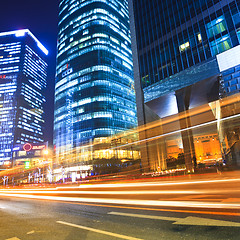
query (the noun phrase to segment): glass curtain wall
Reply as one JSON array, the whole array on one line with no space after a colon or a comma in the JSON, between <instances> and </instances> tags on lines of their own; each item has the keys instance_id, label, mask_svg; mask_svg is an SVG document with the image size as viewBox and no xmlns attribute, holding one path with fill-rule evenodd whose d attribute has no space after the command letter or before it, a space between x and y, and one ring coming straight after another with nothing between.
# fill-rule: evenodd
<instances>
[{"instance_id":1,"label":"glass curtain wall","mask_svg":"<svg viewBox=\"0 0 240 240\"><path fill-rule=\"evenodd\" d=\"M74 154L68 157L69 161L80 161L77 156L80 146L87 143L97 141L102 138L118 133L122 131L136 126L136 116L135 97L132 66L132 57L129 26L128 6L126 0L105 1L95 0L96 1L88 0L82 2L73 0L61 0L59 6L59 27L58 44L57 67L55 97L55 120L54 127L55 137L56 155L63 159L65 158L64 152L74 151ZM85 158L85 162L93 157L89 155Z\"/></svg>"}]
</instances>

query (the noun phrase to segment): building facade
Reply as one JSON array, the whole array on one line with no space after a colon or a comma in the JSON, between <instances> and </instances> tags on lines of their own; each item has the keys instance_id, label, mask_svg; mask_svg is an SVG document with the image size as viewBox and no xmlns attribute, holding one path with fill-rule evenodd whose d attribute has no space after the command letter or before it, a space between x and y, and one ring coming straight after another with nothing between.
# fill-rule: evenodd
<instances>
[{"instance_id":1,"label":"building facade","mask_svg":"<svg viewBox=\"0 0 240 240\"><path fill-rule=\"evenodd\" d=\"M132 65L132 56L129 25L128 4L126 0L107 1L97 0L93 1L61 0L59 6L59 23L58 46L55 97L54 141L57 156L65 153L74 151L82 145L88 143L93 143L98 140L136 126L136 113L134 85ZM85 159L91 158L90 153ZM75 161L80 161L76 156Z\"/></svg>"},{"instance_id":2,"label":"building facade","mask_svg":"<svg viewBox=\"0 0 240 240\"><path fill-rule=\"evenodd\" d=\"M47 71L46 57L48 53L47 49L44 47L30 31L26 29L27 30L20 30L0 33L0 117L0 168L13 165L12 164L13 155L15 146L29 142L34 143L41 143L45 140L43 138L44 118L44 107L45 101L44 91L46 87Z\"/></svg>"},{"instance_id":3,"label":"building facade","mask_svg":"<svg viewBox=\"0 0 240 240\"><path fill-rule=\"evenodd\" d=\"M135 72L138 72L140 80L138 84L143 90L145 103L176 90L186 87L195 83L213 76L219 75L223 72L218 65L220 64L216 56L226 51L239 45L240 39L240 30L239 1L217 1L207 0L201 1L197 0L179 1L152 1L143 0L139 1L131 0L130 4L132 20L133 45L135 41L136 57L133 61L139 63ZM239 86L237 81L235 85L229 78L224 78L226 93L229 95L234 92L238 92ZM236 58L238 52L235 48L233 55L232 58Z\"/></svg>"},{"instance_id":4,"label":"building facade","mask_svg":"<svg viewBox=\"0 0 240 240\"><path fill-rule=\"evenodd\" d=\"M133 53L135 84L138 114L138 121L140 125L175 114L189 110L204 104L212 102L239 92L240 86L240 73L239 69L240 61L239 55L240 45L240 1L236 0L176 0L178 1L168 0L159 1L155 0L129 0ZM194 146L188 146L188 152L192 152L190 158L194 159L196 157ZM181 128L191 127L190 123L184 123ZM188 139L187 142L193 142L193 139ZM180 136L184 139L189 137Z\"/></svg>"}]
</instances>

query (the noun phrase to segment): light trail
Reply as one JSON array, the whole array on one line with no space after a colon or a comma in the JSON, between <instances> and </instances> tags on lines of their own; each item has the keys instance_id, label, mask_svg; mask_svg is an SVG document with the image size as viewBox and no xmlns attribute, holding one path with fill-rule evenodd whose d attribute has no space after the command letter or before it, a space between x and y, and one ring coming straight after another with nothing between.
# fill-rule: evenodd
<instances>
[{"instance_id":1,"label":"light trail","mask_svg":"<svg viewBox=\"0 0 240 240\"><path fill-rule=\"evenodd\" d=\"M163 182L165 181L159 182L147 182L129 183L131 182L123 183L103 184L91 184L75 186L62 186L54 188L26 188L26 191L32 191L38 189L38 191L56 190L67 189L85 189L96 188L94 189L103 188L112 188L137 187L166 186L182 185L201 184L217 183L232 182L240 182L240 178L235 178L233 179L226 179L208 180L188 181L179 181ZM23 191L22 189L8 188L9 189L2 188L0 191L13 191L11 190L18 191Z\"/></svg>"},{"instance_id":2,"label":"light trail","mask_svg":"<svg viewBox=\"0 0 240 240\"><path fill-rule=\"evenodd\" d=\"M35 194L64 194L68 195L77 194L83 194L88 195L86 194L93 195L162 195L160 194L167 195L172 195L179 194L184 195L188 194L192 195L205 194L223 194L235 192L233 193L239 193L240 191L240 190L225 190L221 189L217 190L196 190L176 191L167 190L169 191L154 190L150 191L149 190L143 191L145 190L133 191L69 191L49 190L36 190L30 189L32 190L0 190L0 194L1 193L5 194L7 192L11 193L24 194L30 194L28 193Z\"/></svg>"},{"instance_id":3,"label":"light trail","mask_svg":"<svg viewBox=\"0 0 240 240\"><path fill-rule=\"evenodd\" d=\"M177 207L198 208L202 208L223 209L240 209L240 203L230 203L208 202L204 202L182 201L166 201L144 200L137 200L115 199L93 198L87 198L69 197L47 196L34 195L24 194L23 195L19 194L13 194L1 193L0 196L4 197L15 197L20 198L35 199L48 200L75 202L97 203L116 204L124 205L151 206L164 207L162 206L169 207Z\"/></svg>"},{"instance_id":4,"label":"light trail","mask_svg":"<svg viewBox=\"0 0 240 240\"><path fill-rule=\"evenodd\" d=\"M8 192L13 193L21 193L25 194L34 193L57 194L70 194L68 195L75 194L82 194L101 195L105 195L103 194L112 195L138 195L165 194L201 194L206 192L204 191L51 191L45 190L47 191L31 190L21 190L17 191L13 190L3 191L0 190L0 193L4 193Z\"/></svg>"},{"instance_id":5,"label":"light trail","mask_svg":"<svg viewBox=\"0 0 240 240\"><path fill-rule=\"evenodd\" d=\"M130 183L122 183L106 184L88 185L81 185L77 187L67 186L69 187L58 187L55 189L62 189L81 188L105 188L132 187L143 187L148 186L146 187L155 186L161 186L180 185L197 184L214 183L229 182L240 181L240 178L237 178L233 179L227 179L209 180L190 181L184 181L178 182L180 181L163 182L159 183L160 182L148 182Z\"/></svg>"},{"instance_id":6,"label":"light trail","mask_svg":"<svg viewBox=\"0 0 240 240\"><path fill-rule=\"evenodd\" d=\"M131 130L127 131L127 135L131 136L132 135L145 131L174 122L178 121L187 117L192 117L207 112L212 111L208 104L204 104L204 105L195 108L190 110L191 111L184 112L180 114L176 114L171 116L170 118L168 117L163 118L161 121L155 121L136 128ZM223 107L231 104L240 102L240 94L235 94L234 96L230 96L220 100L221 108L223 108ZM122 138L126 137L126 132L118 134L114 137L116 138ZM95 146L93 145L98 145L98 143L94 143L92 144L86 145L79 148L87 148ZM222 121L222 119L218 120L215 121L217 122ZM134 144L135 143L130 143L126 145L132 144ZM126 146L125 145L121 145L124 146Z\"/></svg>"},{"instance_id":7,"label":"light trail","mask_svg":"<svg viewBox=\"0 0 240 240\"><path fill-rule=\"evenodd\" d=\"M217 123L226 121L231 119L240 117L240 114L236 114L236 115L231 116L221 119L214 120L210 122L204 123L194 126L178 130L163 134L162 134L152 137L140 140L130 143L125 144L110 148L108 148L108 150L112 150L117 149L124 147L128 147L132 145L134 145L145 142L156 140L163 137L169 136L171 135L180 133L186 131L191 130L202 127L209 126L209 125Z\"/></svg>"}]
</instances>

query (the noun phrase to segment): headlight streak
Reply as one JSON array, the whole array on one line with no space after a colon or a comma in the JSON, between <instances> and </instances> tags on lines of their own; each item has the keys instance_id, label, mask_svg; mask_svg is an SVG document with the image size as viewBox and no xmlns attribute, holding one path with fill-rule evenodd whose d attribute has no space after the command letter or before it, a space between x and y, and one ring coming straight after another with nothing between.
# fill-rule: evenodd
<instances>
[{"instance_id":1,"label":"headlight streak","mask_svg":"<svg viewBox=\"0 0 240 240\"><path fill-rule=\"evenodd\" d=\"M81 185L77 187L78 188L109 188L128 187L142 187L149 186L147 187L154 186L180 185L197 184L214 183L229 182L236 181L240 181L240 178L236 178L238 179L229 179L211 180L207 180L191 181L187 181L161 182L149 182L145 183L141 182L137 183L121 183L109 184L85 185ZM69 186L67 187L58 187L55 189L67 189L76 188L76 187Z\"/></svg>"},{"instance_id":2,"label":"headlight streak","mask_svg":"<svg viewBox=\"0 0 240 240\"><path fill-rule=\"evenodd\" d=\"M33 194L34 192L35 194L39 193L44 194L42 193L49 194L70 194L68 195L75 194L79 194L100 195L105 195L103 194L112 195L137 195L164 194L201 194L206 192L204 191L51 191L45 190L47 191L29 190L24 190L14 191L16 190L2 191L0 189L0 193L4 193L5 194L6 192L15 193L29 194L29 193Z\"/></svg>"},{"instance_id":3,"label":"headlight streak","mask_svg":"<svg viewBox=\"0 0 240 240\"><path fill-rule=\"evenodd\" d=\"M169 207L177 207L198 208L202 208L223 209L240 209L240 204L236 203L230 203L232 204L226 203L210 202L204 202L182 201L165 201L143 200L134 200L118 199L114 199L92 198L86 198L68 197L64 197L44 196L30 195L12 194L2 193L0 196L12 197L23 198L31 199L48 200L71 202L77 202L96 203L115 204L124 205L151 206L164 207L162 206Z\"/></svg>"},{"instance_id":4,"label":"headlight streak","mask_svg":"<svg viewBox=\"0 0 240 240\"><path fill-rule=\"evenodd\" d=\"M164 182L166 181L158 182L147 182L129 183L131 182L124 183L104 184L91 184L75 186L61 186L54 188L26 188L26 191L32 191L37 189L39 191L43 191L67 189L81 189L79 188L85 189L96 188L94 189L103 188L112 188L137 187L166 186L182 185L195 184L203 184L214 183L235 182L239 182L240 178L237 178L233 179L227 179L209 180L189 181L178 181ZM19 189L11 188L8 189L0 188L0 191L23 191L23 189Z\"/></svg>"},{"instance_id":5,"label":"headlight streak","mask_svg":"<svg viewBox=\"0 0 240 240\"><path fill-rule=\"evenodd\" d=\"M218 119L210 122L204 123L194 126L178 130L163 134L158 135L153 137L148 138L136 141L132 143L125 144L110 148L107 150L112 150L124 147L130 147L128 146L139 144L145 142L156 140L160 138L168 136L179 133L186 131L191 130L202 127L209 126L209 125L221 122L232 119L232 118L236 118L240 117L240 114L236 114L238 115L235 115L221 119Z\"/></svg>"}]
</instances>

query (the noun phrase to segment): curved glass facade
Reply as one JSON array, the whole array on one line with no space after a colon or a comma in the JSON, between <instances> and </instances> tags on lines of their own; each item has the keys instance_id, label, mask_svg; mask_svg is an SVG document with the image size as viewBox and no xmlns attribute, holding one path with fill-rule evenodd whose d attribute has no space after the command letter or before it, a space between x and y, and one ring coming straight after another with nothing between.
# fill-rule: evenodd
<instances>
[{"instance_id":1,"label":"curved glass facade","mask_svg":"<svg viewBox=\"0 0 240 240\"><path fill-rule=\"evenodd\" d=\"M56 151L57 155L65 152L97 138L105 137L136 126L136 113L134 84L132 66L132 55L130 37L128 9L127 0L88 0L84 1L70 0L63 0L60 2L57 65L55 96L55 118L54 127Z\"/></svg>"}]
</instances>

